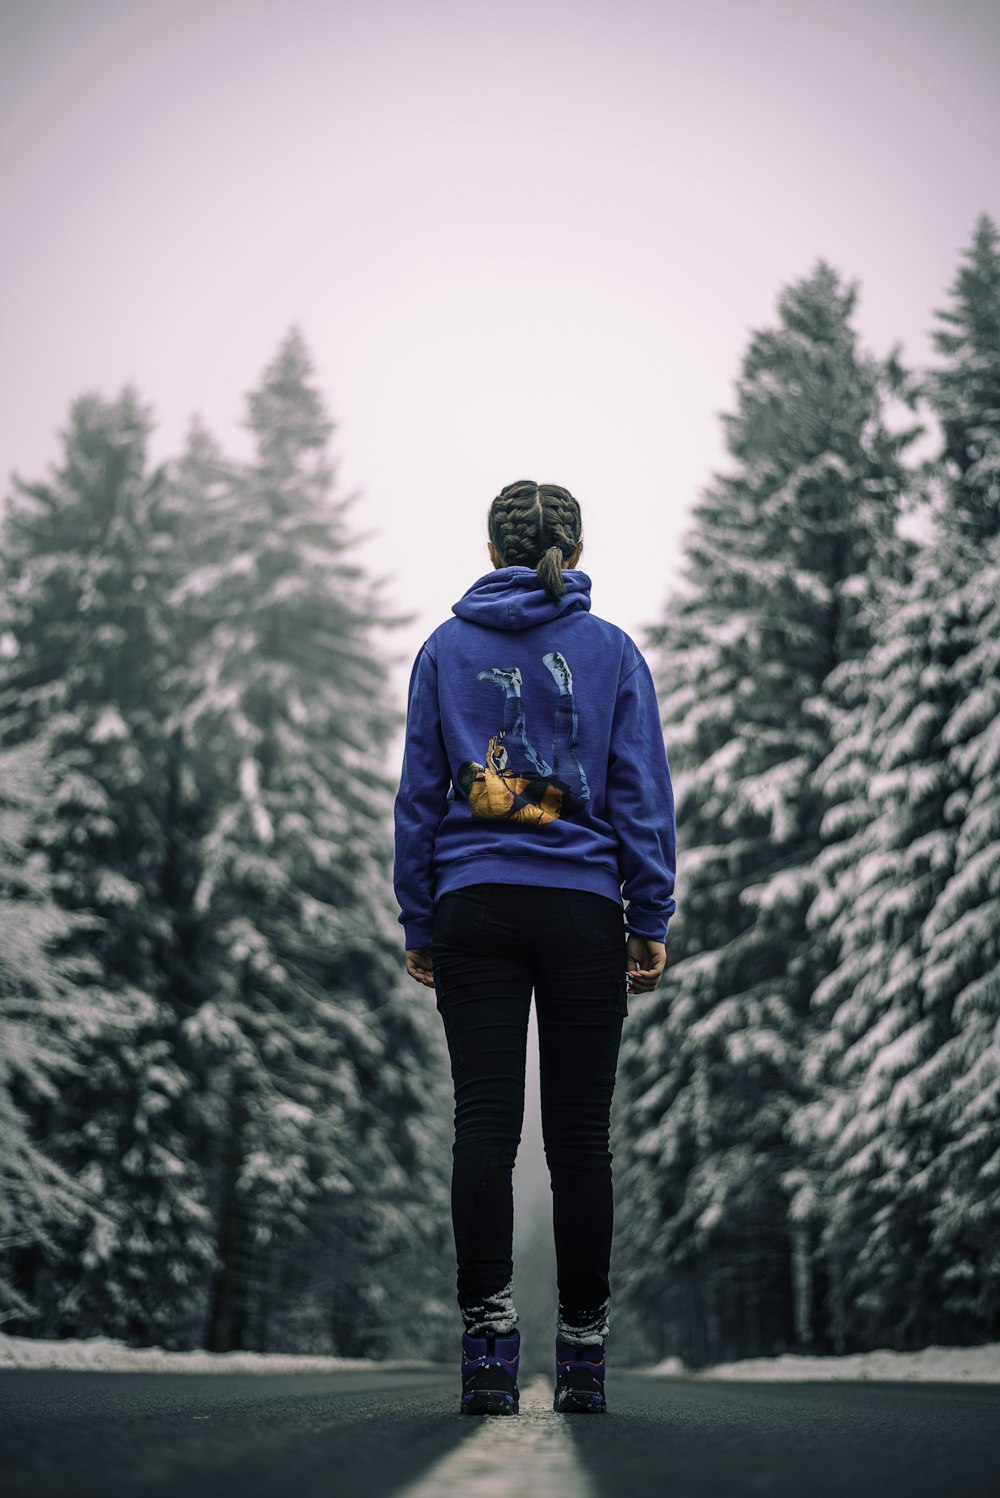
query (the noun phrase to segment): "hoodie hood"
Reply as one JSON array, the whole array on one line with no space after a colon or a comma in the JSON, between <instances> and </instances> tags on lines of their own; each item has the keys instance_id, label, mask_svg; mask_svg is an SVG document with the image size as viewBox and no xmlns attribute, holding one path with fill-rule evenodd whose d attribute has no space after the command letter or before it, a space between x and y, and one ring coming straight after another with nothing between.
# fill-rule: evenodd
<instances>
[{"instance_id":1,"label":"hoodie hood","mask_svg":"<svg viewBox=\"0 0 1000 1498\"><path fill-rule=\"evenodd\" d=\"M510 631L524 630L573 613L591 611L591 579L586 573L575 569L562 571L565 590L560 598L553 600L541 584L534 569L522 565L494 570L478 579L453 606L453 613L460 618L489 628Z\"/></svg>"}]
</instances>

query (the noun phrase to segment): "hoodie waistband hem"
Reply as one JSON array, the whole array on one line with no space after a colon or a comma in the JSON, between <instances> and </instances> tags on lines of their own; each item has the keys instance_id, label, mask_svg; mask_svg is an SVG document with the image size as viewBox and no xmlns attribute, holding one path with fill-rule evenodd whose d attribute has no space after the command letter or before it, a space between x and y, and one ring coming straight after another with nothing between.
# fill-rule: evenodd
<instances>
[{"instance_id":1,"label":"hoodie waistband hem","mask_svg":"<svg viewBox=\"0 0 1000 1498\"><path fill-rule=\"evenodd\" d=\"M439 871L435 898L440 899L444 895L458 889L481 883L521 885L542 888L564 888L581 890L605 896L619 904L623 903L617 874L599 865L584 865L574 861L550 860L543 867L533 861L506 857L500 865L496 859L472 856L450 865Z\"/></svg>"}]
</instances>

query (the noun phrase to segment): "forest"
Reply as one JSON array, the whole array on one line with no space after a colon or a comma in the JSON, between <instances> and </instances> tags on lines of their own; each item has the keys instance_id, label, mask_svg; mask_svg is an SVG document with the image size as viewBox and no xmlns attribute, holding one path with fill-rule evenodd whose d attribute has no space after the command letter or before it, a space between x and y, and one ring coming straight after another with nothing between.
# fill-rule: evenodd
<instances>
[{"instance_id":1,"label":"forest","mask_svg":"<svg viewBox=\"0 0 1000 1498\"><path fill-rule=\"evenodd\" d=\"M392 792L383 751L397 719L374 638L387 610L352 558L347 501L338 498L326 415L300 334L290 332L246 403L255 459L233 464L197 423L180 458L151 472L146 456L151 419L135 392L74 402L57 471L47 482L17 485L4 512L0 676L0 903L2 1022L0 1242L6 1331L47 1337L110 1335L140 1346L274 1349L380 1356L401 1313L444 1328L453 1312L447 1268L447 1136L421 1085L443 1065L432 1012L404 1002L390 870Z\"/></svg>"},{"instance_id":2,"label":"forest","mask_svg":"<svg viewBox=\"0 0 1000 1498\"><path fill-rule=\"evenodd\" d=\"M131 1344L385 1356L403 1319L447 1357L455 1329L447 1056L433 1006L411 1003L391 886L392 737L401 721L384 654L394 612L355 558L354 520L331 454L332 425L301 331L291 329L246 400L254 457L238 462L196 421L183 453L155 468L147 456L154 418L135 389L74 401L48 478L11 481L0 514L0 1328L23 1337L118 1337ZM613 1117L615 1342L635 1362L676 1355L695 1367L742 1356L965 1344L1000 1339L1000 237L982 214L934 314L934 366L915 370L861 348L852 321L859 288L823 260L780 292L773 323L751 333L723 424L728 463L697 496L683 543L683 580L642 642L657 680L677 805L678 873L666 977L657 993L629 1003Z\"/></svg>"},{"instance_id":3,"label":"forest","mask_svg":"<svg viewBox=\"0 0 1000 1498\"><path fill-rule=\"evenodd\" d=\"M804 1348L832 1352L986 1341L1000 1334L1000 255L995 224L981 215L934 326L935 368L909 372L897 352L879 362L859 348L850 321L857 291L824 263L780 296L777 323L750 338L724 435L732 466L700 495L685 548L684 586L651 636L678 805L678 916L668 935L668 981L626 1024L625 1102L618 1116L617 1187L624 1201L615 1242L633 1334L692 1364ZM930 459L906 461L928 413L938 434Z\"/></svg>"}]
</instances>

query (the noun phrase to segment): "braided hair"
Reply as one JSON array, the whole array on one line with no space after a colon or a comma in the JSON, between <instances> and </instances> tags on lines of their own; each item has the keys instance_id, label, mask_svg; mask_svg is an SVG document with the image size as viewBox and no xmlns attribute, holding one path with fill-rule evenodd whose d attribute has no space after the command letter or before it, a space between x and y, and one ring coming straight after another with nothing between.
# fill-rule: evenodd
<instances>
[{"instance_id":1,"label":"braided hair","mask_svg":"<svg viewBox=\"0 0 1000 1498\"><path fill-rule=\"evenodd\" d=\"M582 540L582 522L579 504L568 490L553 484L536 484L528 479L507 485L492 501L488 522L489 538L505 565L535 567L539 581L553 600L558 599L564 591L562 573L566 560L577 550Z\"/></svg>"}]
</instances>

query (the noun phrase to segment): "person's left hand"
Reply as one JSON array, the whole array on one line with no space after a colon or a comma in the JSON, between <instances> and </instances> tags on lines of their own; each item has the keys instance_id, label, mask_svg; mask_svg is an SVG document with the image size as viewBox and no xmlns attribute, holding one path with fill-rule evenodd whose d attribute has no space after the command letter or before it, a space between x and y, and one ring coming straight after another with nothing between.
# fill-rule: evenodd
<instances>
[{"instance_id":1,"label":"person's left hand","mask_svg":"<svg viewBox=\"0 0 1000 1498\"><path fill-rule=\"evenodd\" d=\"M429 987L434 987L432 959L432 953L430 947L420 949L405 949L406 968L409 975L424 986Z\"/></svg>"},{"instance_id":2,"label":"person's left hand","mask_svg":"<svg viewBox=\"0 0 1000 1498\"><path fill-rule=\"evenodd\" d=\"M626 963L629 992L636 995L653 991L662 977L666 962L666 944L635 934L629 934L626 946Z\"/></svg>"}]
</instances>

